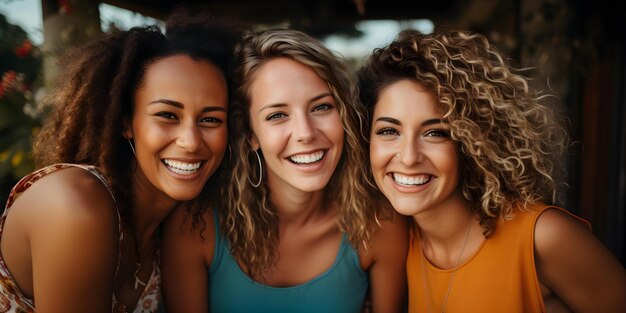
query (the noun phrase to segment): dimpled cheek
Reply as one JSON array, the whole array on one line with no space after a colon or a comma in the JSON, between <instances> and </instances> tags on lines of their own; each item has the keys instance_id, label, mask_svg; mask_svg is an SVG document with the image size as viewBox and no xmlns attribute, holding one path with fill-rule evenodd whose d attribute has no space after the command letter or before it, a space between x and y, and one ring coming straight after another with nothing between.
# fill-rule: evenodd
<instances>
[{"instance_id":1,"label":"dimpled cheek","mask_svg":"<svg viewBox=\"0 0 626 313\"><path fill-rule=\"evenodd\" d=\"M385 164L388 163L386 155L387 154L384 148L376 144L375 140L371 145L370 152L370 160L373 172L382 171Z\"/></svg>"}]
</instances>

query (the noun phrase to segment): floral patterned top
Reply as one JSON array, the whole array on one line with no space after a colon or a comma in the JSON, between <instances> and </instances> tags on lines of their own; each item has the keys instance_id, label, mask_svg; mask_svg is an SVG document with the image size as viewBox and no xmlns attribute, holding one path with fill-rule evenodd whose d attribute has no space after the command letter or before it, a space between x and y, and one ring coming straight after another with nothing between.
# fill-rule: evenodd
<instances>
[{"instance_id":1,"label":"floral patterned top","mask_svg":"<svg viewBox=\"0 0 626 313\"><path fill-rule=\"evenodd\" d=\"M24 295L15 282L0 252L0 313L8 312L25 313L31 313L35 311L35 307L34 300L29 298ZM60 164L54 164L36 171L26 176L17 183L10 193L5 209L0 219L0 237L1 239L7 213L16 199L39 179L51 173L71 167L75 167L83 169L89 172L98 178L107 188L115 201L108 183L96 166L62 163ZM132 313L153 313L157 312L160 299L160 280L161 282L158 251L153 266L153 271ZM112 312L119 313L131 313L126 310L123 304L117 302L114 294ZM123 239L122 223L118 211L119 239L119 244L122 245ZM121 258L121 249L119 249L118 262L116 273L119 268L119 261Z\"/></svg>"}]
</instances>

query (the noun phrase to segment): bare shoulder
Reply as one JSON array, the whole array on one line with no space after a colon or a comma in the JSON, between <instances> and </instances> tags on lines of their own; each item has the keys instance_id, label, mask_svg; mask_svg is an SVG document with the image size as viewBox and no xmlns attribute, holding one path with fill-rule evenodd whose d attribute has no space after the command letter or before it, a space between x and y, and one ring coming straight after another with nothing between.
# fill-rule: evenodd
<instances>
[{"instance_id":1,"label":"bare shoulder","mask_svg":"<svg viewBox=\"0 0 626 313\"><path fill-rule=\"evenodd\" d=\"M626 291L626 270L612 254L594 235L585 223L566 213L557 209L548 209L538 217L535 227L535 262L538 278L544 289L544 298L556 295L567 307L577 312L620 312L626 305L623 295Z\"/></svg>"},{"instance_id":2,"label":"bare shoulder","mask_svg":"<svg viewBox=\"0 0 626 313\"><path fill-rule=\"evenodd\" d=\"M409 238L407 217L395 214L392 218L380 222L380 228L375 232L370 249L371 253L367 253L360 255L361 259L361 265L363 269L368 269L371 285L371 311L376 312L399 312L404 311L406 296L406 258L408 247Z\"/></svg>"},{"instance_id":3,"label":"bare shoulder","mask_svg":"<svg viewBox=\"0 0 626 313\"><path fill-rule=\"evenodd\" d=\"M117 226L117 214L115 203L108 190L99 179L92 174L80 168L68 168L47 175L36 182L17 199L11 213L16 215L16 219L26 218L31 225L37 229L46 225L60 225L64 223L86 223L96 225L108 224Z\"/></svg>"},{"instance_id":4,"label":"bare shoulder","mask_svg":"<svg viewBox=\"0 0 626 313\"><path fill-rule=\"evenodd\" d=\"M545 251L549 253L556 246L563 244L563 240L576 242L580 238L590 238L594 237L587 224L569 214L558 209L547 209L538 216L535 226L535 247L540 253Z\"/></svg>"},{"instance_id":5,"label":"bare shoulder","mask_svg":"<svg viewBox=\"0 0 626 313\"><path fill-rule=\"evenodd\" d=\"M408 222L407 217L394 213L389 219L381 220L380 223L380 227L375 231L371 242L371 246L373 261L379 260L382 258L396 258L394 257L405 258L408 247L409 234L408 229Z\"/></svg>"},{"instance_id":6,"label":"bare shoulder","mask_svg":"<svg viewBox=\"0 0 626 313\"><path fill-rule=\"evenodd\" d=\"M398 214L394 212L390 217L390 218L380 221L380 226L374 233L374 242L379 240L383 241L392 240L402 237L403 238L408 238L408 223L409 221L407 217Z\"/></svg>"},{"instance_id":7,"label":"bare shoulder","mask_svg":"<svg viewBox=\"0 0 626 313\"><path fill-rule=\"evenodd\" d=\"M29 234L32 256L33 288L38 310L47 311L51 308L59 308L63 311L83 311L84 306L100 307L109 306L118 253L118 226L116 205L108 190L99 179L89 172L79 168L67 168L43 177L28 190L37 194L31 206L26 209L33 226ZM74 302L69 300L81 293L81 299Z\"/></svg>"},{"instance_id":8,"label":"bare shoulder","mask_svg":"<svg viewBox=\"0 0 626 313\"><path fill-rule=\"evenodd\" d=\"M201 255L205 260L208 265L212 259L215 236L215 223L212 210L207 210L194 218L193 214L187 210L186 205L181 205L174 210L165 221L163 229L163 251L165 255L171 252L178 254L186 251L190 255Z\"/></svg>"},{"instance_id":9,"label":"bare shoulder","mask_svg":"<svg viewBox=\"0 0 626 313\"><path fill-rule=\"evenodd\" d=\"M538 216L535 226L534 241L536 260L539 269L554 266L563 266L576 260L589 257L588 253L594 253L609 254L604 251L605 249L599 241L595 237L586 224L565 212L558 209L547 209Z\"/></svg>"},{"instance_id":10,"label":"bare shoulder","mask_svg":"<svg viewBox=\"0 0 626 313\"><path fill-rule=\"evenodd\" d=\"M205 241L208 239L213 239L215 230L214 219L212 210L206 210L201 214L194 217L193 213L189 211L186 205L182 204L172 211L165 221L164 226L164 232L169 236L180 236L200 239L200 241Z\"/></svg>"},{"instance_id":11,"label":"bare shoulder","mask_svg":"<svg viewBox=\"0 0 626 313\"><path fill-rule=\"evenodd\" d=\"M179 312L208 312L208 305L206 299L208 292L208 269L213 259L215 236L212 210L207 210L195 220L201 224L194 228L193 216L189 214L187 208L183 206L178 206L165 221L162 236L161 270L162 276L162 288L167 310Z\"/></svg>"}]
</instances>

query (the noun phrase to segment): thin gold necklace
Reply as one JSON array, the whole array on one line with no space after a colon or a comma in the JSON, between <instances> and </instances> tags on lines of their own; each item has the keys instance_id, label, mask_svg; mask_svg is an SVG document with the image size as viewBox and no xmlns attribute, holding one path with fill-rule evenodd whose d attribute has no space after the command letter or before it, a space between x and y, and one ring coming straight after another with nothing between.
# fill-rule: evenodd
<instances>
[{"instance_id":1,"label":"thin gold necklace","mask_svg":"<svg viewBox=\"0 0 626 313\"><path fill-rule=\"evenodd\" d=\"M139 277L139 272L143 263L139 262L137 263L136 264L136 269L133 275L135 280L134 284L134 288L136 291L139 287L140 286L144 287L146 286L146 282L143 282Z\"/></svg>"},{"instance_id":2,"label":"thin gold necklace","mask_svg":"<svg viewBox=\"0 0 626 313\"><path fill-rule=\"evenodd\" d=\"M446 308L447 303L451 290L452 284L462 256L467 243L472 223L471 218L466 232L463 244L450 278L441 309L441 313L444 313ZM422 260L420 260L424 289L425 299L427 306L428 312L431 312L431 305L429 300L429 296L427 280L425 264L427 260L421 247L421 252Z\"/></svg>"}]
</instances>

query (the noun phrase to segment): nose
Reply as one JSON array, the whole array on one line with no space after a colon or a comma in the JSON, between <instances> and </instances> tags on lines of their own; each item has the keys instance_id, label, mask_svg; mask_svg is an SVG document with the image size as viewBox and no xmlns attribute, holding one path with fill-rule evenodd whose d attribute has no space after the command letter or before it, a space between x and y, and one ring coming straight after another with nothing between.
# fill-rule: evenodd
<instances>
[{"instance_id":1,"label":"nose","mask_svg":"<svg viewBox=\"0 0 626 313\"><path fill-rule=\"evenodd\" d=\"M176 144L180 147L189 152L195 152L199 150L202 144L202 140L199 128L195 123L183 123L180 127L178 136L176 140Z\"/></svg>"},{"instance_id":2,"label":"nose","mask_svg":"<svg viewBox=\"0 0 626 313\"><path fill-rule=\"evenodd\" d=\"M295 118L295 123L294 136L297 142L308 143L312 141L314 137L315 132L313 123L308 116L304 116Z\"/></svg>"},{"instance_id":3,"label":"nose","mask_svg":"<svg viewBox=\"0 0 626 313\"><path fill-rule=\"evenodd\" d=\"M416 138L412 138L408 136L403 139L399 153L398 152L397 156L404 165L409 166L419 163L423 161L423 153L422 148L419 142Z\"/></svg>"}]
</instances>

